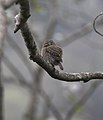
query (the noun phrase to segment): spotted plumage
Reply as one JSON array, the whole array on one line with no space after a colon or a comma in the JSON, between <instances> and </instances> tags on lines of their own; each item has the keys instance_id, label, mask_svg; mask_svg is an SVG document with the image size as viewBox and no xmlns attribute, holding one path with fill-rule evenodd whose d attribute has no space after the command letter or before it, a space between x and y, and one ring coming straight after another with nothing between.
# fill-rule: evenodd
<instances>
[{"instance_id":1,"label":"spotted plumage","mask_svg":"<svg viewBox=\"0 0 103 120\"><path fill-rule=\"evenodd\" d=\"M46 41L43 46L41 52L41 54L47 62L48 62L54 67L55 66L59 66L62 71L63 69L63 67L61 63L62 63L62 53L63 55L62 49L58 46L57 46L53 40L48 40L50 41Z\"/></svg>"}]
</instances>

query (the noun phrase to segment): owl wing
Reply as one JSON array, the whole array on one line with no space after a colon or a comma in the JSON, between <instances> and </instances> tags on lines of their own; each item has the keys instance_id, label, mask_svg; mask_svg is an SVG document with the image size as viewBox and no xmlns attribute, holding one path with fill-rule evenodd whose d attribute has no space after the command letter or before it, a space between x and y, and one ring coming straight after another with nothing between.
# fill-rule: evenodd
<instances>
[{"instance_id":1,"label":"owl wing","mask_svg":"<svg viewBox=\"0 0 103 120\"><path fill-rule=\"evenodd\" d=\"M55 58L56 61L61 62L62 62L62 56L63 52L62 54L62 49L59 47L55 45L56 46L52 45L48 47L47 50L48 53L51 54L52 57Z\"/></svg>"}]
</instances>

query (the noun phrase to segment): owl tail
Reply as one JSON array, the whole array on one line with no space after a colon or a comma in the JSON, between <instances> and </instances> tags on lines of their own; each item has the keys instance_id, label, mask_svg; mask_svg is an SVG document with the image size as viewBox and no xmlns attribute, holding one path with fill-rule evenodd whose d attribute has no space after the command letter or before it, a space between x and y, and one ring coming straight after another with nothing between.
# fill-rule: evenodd
<instances>
[{"instance_id":1,"label":"owl tail","mask_svg":"<svg viewBox=\"0 0 103 120\"><path fill-rule=\"evenodd\" d=\"M61 63L60 62L59 66L62 71L63 69L63 67Z\"/></svg>"}]
</instances>

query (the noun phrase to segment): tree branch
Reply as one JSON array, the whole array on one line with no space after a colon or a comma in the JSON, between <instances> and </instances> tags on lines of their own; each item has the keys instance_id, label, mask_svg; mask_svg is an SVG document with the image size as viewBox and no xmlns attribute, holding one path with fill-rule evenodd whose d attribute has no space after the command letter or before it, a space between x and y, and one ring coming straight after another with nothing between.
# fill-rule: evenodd
<instances>
[{"instance_id":1,"label":"tree branch","mask_svg":"<svg viewBox=\"0 0 103 120\"><path fill-rule=\"evenodd\" d=\"M30 7L29 9L29 4L28 0L17 0L16 4L19 4L20 6L20 11L15 17L15 24L14 33L15 33L21 28L24 23L25 25L25 23L28 19L30 16L30 9L29 11Z\"/></svg>"},{"instance_id":2,"label":"tree branch","mask_svg":"<svg viewBox=\"0 0 103 120\"><path fill-rule=\"evenodd\" d=\"M99 32L96 28L96 21L99 17L103 15L103 12L102 12L98 15L97 15L93 22L93 27L95 32L100 35L103 36L103 34Z\"/></svg>"},{"instance_id":3,"label":"tree branch","mask_svg":"<svg viewBox=\"0 0 103 120\"><path fill-rule=\"evenodd\" d=\"M73 73L62 73L55 69L48 63L47 63L39 53L37 49L37 46L28 27L27 23L23 23L23 25L21 20L20 22L19 20L20 24L21 26L22 24L21 28L20 29L26 45L28 49L30 57L30 59L37 63L39 65L52 77L59 80L69 82L74 82L81 81L88 82L89 80L96 79L103 79L103 72L89 72ZM19 17L21 17L21 15L23 20L23 16L22 16L23 12L25 12L26 11L22 10L25 6L25 4L19 4L23 6L24 7L20 7L21 11L24 11L22 12L20 12ZM25 22L27 21L26 19ZM27 10L29 10L28 8ZM29 13L28 11L27 13ZM17 18L19 19L21 18Z\"/></svg>"}]
</instances>

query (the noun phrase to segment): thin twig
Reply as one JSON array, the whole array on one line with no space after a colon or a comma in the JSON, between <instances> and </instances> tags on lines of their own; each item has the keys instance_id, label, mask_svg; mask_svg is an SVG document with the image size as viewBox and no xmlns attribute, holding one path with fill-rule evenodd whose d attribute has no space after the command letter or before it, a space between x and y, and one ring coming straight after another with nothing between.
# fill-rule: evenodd
<instances>
[{"instance_id":1,"label":"thin twig","mask_svg":"<svg viewBox=\"0 0 103 120\"><path fill-rule=\"evenodd\" d=\"M97 16L96 17L93 22L93 27L96 33L102 36L103 36L103 34L99 32L96 28L96 21L99 17L103 15L103 12L102 12Z\"/></svg>"}]
</instances>

